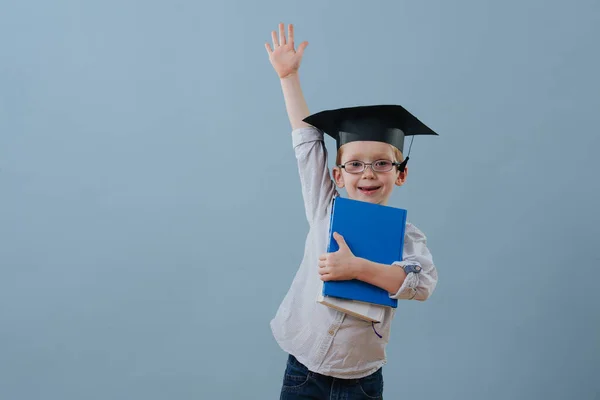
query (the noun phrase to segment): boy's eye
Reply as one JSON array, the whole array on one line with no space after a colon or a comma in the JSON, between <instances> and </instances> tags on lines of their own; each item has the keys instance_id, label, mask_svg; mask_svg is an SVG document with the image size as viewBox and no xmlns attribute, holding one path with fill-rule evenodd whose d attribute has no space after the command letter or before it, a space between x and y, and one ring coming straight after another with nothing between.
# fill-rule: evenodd
<instances>
[{"instance_id":1,"label":"boy's eye","mask_svg":"<svg viewBox=\"0 0 600 400\"><path fill-rule=\"evenodd\" d=\"M391 161L385 160L380 160L375 162L375 166L381 168L386 168L390 166L392 164Z\"/></svg>"},{"instance_id":2,"label":"boy's eye","mask_svg":"<svg viewBox=\"0 0 600 400\"><path fill-rule=\"evenodd\" d=\"M349 165L352 167L357 168L362 166L362 163L359 161L354 161L349 163Z\"/></svg>"}]
</instances>

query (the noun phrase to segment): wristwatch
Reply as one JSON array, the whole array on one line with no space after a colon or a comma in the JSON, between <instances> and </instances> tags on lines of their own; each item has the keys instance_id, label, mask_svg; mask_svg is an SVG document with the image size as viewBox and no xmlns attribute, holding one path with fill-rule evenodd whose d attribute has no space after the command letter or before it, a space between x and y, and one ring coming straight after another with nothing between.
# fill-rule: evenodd
<instances>
[{"instance_id":1,"label":"wristwatch","mask_svg":"<svg viewBox=\"0 0 600 400\"><path fill-rule=\"evenodd\" d=\"M416 264L407 264L403 266L403 268L406 274L408 274L412 272L415 273L420 273L422 269L421 266L420 266Z\"/></svg>"}]
</instances>

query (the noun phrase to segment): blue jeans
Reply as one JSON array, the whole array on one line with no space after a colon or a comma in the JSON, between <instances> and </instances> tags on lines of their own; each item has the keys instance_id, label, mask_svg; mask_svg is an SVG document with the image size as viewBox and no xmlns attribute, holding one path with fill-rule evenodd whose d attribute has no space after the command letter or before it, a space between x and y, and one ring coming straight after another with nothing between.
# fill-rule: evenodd
<instances>
[{"instance_id":1,"label":"blue jeans","mask_svg":"<svg viewBox=\"0 0 600 400\"><path fill-rule=\"evenodd\" d=\"M281 392L280 400L301 400L305 399L318 400L342 400L383 399L383 377L381 368L372 374L366 377L358 379L345 379L335 378L323 375L310 371L293 356L289 355L284 376Z\"/></svg>"}]
</instances>

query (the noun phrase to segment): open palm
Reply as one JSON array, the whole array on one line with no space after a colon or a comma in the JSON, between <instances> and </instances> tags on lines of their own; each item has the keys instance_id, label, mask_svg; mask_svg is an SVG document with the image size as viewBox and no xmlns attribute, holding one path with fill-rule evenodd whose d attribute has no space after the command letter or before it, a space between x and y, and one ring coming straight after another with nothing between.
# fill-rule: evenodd
<instances>
[{"instance_id":1,"label":"open palm","mask_svg":"<svg viewBox=\"0 0 600 400\"><path fill-rule=\"evenodd\" d=\"M264 44L269 55L269 59L273 67L280 78L284 78L298 71L304 51L308 44L306 41L301 43L296 50L294 43L294 29L293 24L288 24L288 36L286 40L284 24L280 22L279 27L279 38L277 35L276 31L272 31L273 50L268 42Z\"/></svg>"}]
</instances>

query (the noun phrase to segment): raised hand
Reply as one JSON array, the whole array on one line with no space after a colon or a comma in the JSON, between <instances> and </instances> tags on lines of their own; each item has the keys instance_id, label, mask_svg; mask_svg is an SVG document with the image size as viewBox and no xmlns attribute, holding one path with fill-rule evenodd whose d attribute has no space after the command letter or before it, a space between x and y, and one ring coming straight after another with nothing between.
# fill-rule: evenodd
<instances>
[{"instance_id":1,"label":"raised hand","mask_svg":"<svg viewBox=\"0 0 600 400\"><path fill-rule=\"evenodd\" d=\"M278 75L281 79L296 73L300 66L304 51L308 44L305 40L295 50L294 39L294 29L293 24L288 24L288 37L285 36L285 27L283 23L279 23L279 38L276 31L272 31L273 50L268 42L264 44L268 53L270 62Z\"/></svg>"}]
</instances>

